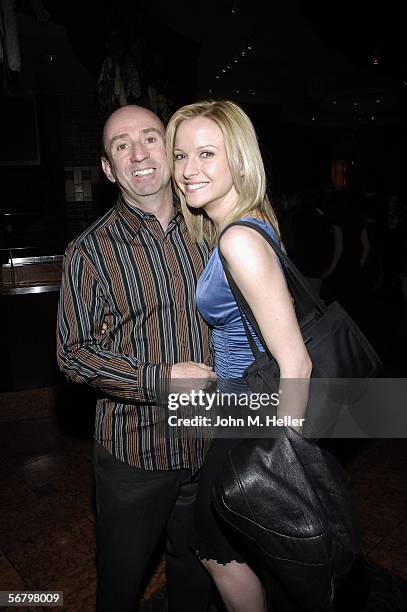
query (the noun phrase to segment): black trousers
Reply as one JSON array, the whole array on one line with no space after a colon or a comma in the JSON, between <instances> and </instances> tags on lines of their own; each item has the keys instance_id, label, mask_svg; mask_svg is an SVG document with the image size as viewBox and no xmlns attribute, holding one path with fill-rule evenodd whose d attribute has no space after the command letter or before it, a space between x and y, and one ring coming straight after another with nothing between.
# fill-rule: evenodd
<instances>
[{"instance_id":1,"label":"black trousers","mask_svg":"<svg viewBox=\"0 0 407 612\"><path fill-rule=\"evenodd\" d=\"M97 612L135 612L139 608L140 586L149 560L165 527L167 528L167 588L169 612L207 612L212 583L209 576L187 544L189 531L192 524L197 483L193 482L190 470L150 471L138 469L118 460L95 442L94 465L96 485L97 519L97 569L98 575L97 598Z\"/></svg>"}]
</instances>

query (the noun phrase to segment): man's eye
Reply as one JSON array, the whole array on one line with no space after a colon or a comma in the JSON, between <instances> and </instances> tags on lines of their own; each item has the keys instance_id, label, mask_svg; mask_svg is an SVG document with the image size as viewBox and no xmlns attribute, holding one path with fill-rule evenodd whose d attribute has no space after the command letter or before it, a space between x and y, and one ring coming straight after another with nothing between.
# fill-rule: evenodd
<instances>
[{"instance_id":1,"label":"man's eye","mask_svg":"<svg viewBox=\"0 0 407 612\"><path fill-rule=\"evenodd\" d=\"M117 146L117 151L122 151L126 149L127 149L128 145L127 143L122 143Z\"/></svg>"},{"instance_id":2,"label":"man's eye","mask_svg":"<svg viewBox=\"0 0 407 612\"><path fill-rule=\"evenodd\" d=\"M214 153L210 151L202 151L200 155L203 158L208 158L213 157Z\"/></svg>"},{"instance_id":3,"label":"man's eye","mask_svg":"<svg viewBox=\"0 0 407 612\"><path fill-rule=\"evenodd\" d=\"M153 136L146 138L146 143L151 144L156 142L157 140L157 138Z\"/></svg>"},{"instance_id":4,"label":"man's eye","mask_svg":"<svg viewBox=\"0 0 407 612\"><path fill-rule=\"evenodd\" d=\"M186 158L186 156L187 155L179 153L181 154L174 154L174 161L178 161Z\"/></svg>"}]
</instances>

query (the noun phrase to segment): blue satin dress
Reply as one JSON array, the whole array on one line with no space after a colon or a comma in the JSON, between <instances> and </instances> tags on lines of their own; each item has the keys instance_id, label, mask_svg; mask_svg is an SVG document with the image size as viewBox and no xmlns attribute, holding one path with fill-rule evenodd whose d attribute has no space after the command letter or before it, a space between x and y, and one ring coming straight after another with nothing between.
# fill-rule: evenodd
<instances>
[{"instance_id":1,"label":"blue satin dress","mask_svg":"<svg viewBox=\"0 0 407 612\"><path fill-rule=\"evenodd\" d=\"M249 345L240 316L240 312L225 276L217 247L215 248L197 284L196 293L196 303L201 314L212 330L212 341L216 372L219 381L218 386L221 390L230 390L234 379L241 379L235 383L241 385L243 372L254 360L253 354ZM221 470L227 451L239 443L240 439L216 438L213 443L200 473L197 497L194 529L190 538L191 547L196 550L200 558L213 559L225 565L231 561L244 562L247 558L247 552L242 556L236 533L232 533L228 527L216 513L211 503L213 483ZM275 230L268 224L258 219L244 217L265 229L275 241L279 243ZM249 325L257 344L261 348L259 341ZM222 389L222 380L227 379Z\"/></svg>"},{"instance_id":2,"label":"blue satin dress","mask_svg":"<svg viewBox=\"0 0 407 612\"><path fill-rule=\"evenodd\" d=\"M196 294L196 300L197 306L202 316L212 330L212 343L215 360L215 372L220 379L241 377L244 371L254 360L253 354L248 343L237 305L225 276L217 247L216 246L204 270L197 283ZM259 219L246 217L241 220L249 220L262 227L278 244L279 241L275 231L270 225ZM261 346L252 329L251 331L260 349Z\"/></svg>"}]
</instances>

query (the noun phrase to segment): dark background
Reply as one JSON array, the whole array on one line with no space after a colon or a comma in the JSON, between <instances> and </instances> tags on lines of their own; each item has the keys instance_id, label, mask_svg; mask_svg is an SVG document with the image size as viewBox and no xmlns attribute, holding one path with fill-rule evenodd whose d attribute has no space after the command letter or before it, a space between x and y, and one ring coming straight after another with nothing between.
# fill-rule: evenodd
<instances>
[{"instance_id":1,"label":"dark background","mask_svg":"<svg viewBox=\"0 0 407 612\"><path fill-rule=\"evenodd\" d=\"M126 101L149 106L166 120L179 105L204 97L228 97L243 105L256 125L269 174L270 190L277 203L282 191L315 189L328 179L332 160L345 159L349 167L349 186L360 191L380 192L384 196L405 191L404 176L407 80L406 47L400 3L342 2L338 4L289 0L285 2L232 2L228 0L189 3L183 0L147 4L139 2L16 1L21 71L12 71L2 64L2 140L0 174L2 189L1 211L31 213L31 218L15 218L13 232L21 234L21 228L32 223L33 213L45 229L38 240L50 250L63 251L65 244L112 204L113 192L99 173L99 134L106 116L122 103L114 94L112 81L100 81L102 65L107 56L117 66L128 89ZM92 170L91 198L67 201L65 183L74 168ZM4 216L0 236L4 244Z\"/></svg>"}]
</instances>

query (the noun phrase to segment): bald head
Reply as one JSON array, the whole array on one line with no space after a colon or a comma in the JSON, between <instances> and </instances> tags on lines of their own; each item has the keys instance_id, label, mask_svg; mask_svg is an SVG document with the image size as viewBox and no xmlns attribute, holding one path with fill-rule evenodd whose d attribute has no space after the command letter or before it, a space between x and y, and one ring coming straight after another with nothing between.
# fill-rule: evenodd
<instances>
[{"instance_id":1,"label":"bald head","mask_svg":"<svg viewBox=\"0 0 407 612\"><path fill-rule=\"evenodd\" d=\"M128 105L117 110L107 119L103 132L103 139L105 154L102 158L102 168L108 179L117 184L125 199L130 203L143 209L150 209L154 205L160 209L163 201L167 207L172 205L172 196L169 170L164 147L165 128L162 122L151 110L135 105Z\"/></svg>"},{"instance_id":2,"label":"bald head","mask_svg":"<svg viewBox=\"0 0 407 612\"><path fill-rule=\"evenodd\" d=\"M103 146L104 152L107 158L110 158L111 145L111 141L114 136L126 132L121 132L121 128L130 125L141 122L145 122L150 123L152 127L156 127L164 136L165 132L165 127L164 125L157 115L148 109L137 105L126 105L113 112L108 118L104 126L103 133Z\"/></svg>"}]
</instances>

